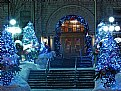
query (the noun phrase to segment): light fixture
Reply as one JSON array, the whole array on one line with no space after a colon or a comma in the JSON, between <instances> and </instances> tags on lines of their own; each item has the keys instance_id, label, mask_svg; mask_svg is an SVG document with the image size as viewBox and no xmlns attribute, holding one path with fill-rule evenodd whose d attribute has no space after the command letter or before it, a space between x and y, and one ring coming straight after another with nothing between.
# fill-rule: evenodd
<instances>
[{"instance_id":1,"label":"light fixture","mask_svg":"<svg viewBox=\"0 0 121 91\"><path fill-rule=\"evenodd\" d=\"M109 25L109 31L113 32L115 28L112 24L110 27Z\"/></svg>"},{"instance_id":2,"label":"light fixture","mask_svg":"<svg viewBox=\"0 0 121 91\"><path fill-rule=\"evenodd\" d=\"M109 17L109 22L113 23L114 21L114 17Z\"/></svg>"},{"instance_id":3,"label":"light fixture","mask_svg":"<svg viewBox=\"0 0 121 91\"><path fill-rule=\"evenodd\" d=\"M76 20L70 20L71 23L75 24L79 21Z\"/></svg>"},{"instance_id":4,"label":"light fixture","mask_svg":"<svg viewBox=\"0 0 121 91\"><path fill-rule=\"evenodd\" d=\"M81 27L79 26L81 25L77 25L77 28Z\"/></svg>"},{"instance_id":5,"label":"light fixture","mask_svg":"<svg viewBox=\"0 0 121 91\"><path fill-rule=\"evenodd\" d=\"M44 37L43 42L45 43L46 42L47 44L48 40L47 37Z\"/></svg>"},{"instance_id":6,"label":"light fixture","mask_svg":"<svg viewBox=\"0 0 121 91\"><path fill-rule=\"evenodd\" d=\"M107 27L109 26L103 26L103 30L106 32L107 32L109 28Z\"/></svg>"},{"instance_id":7,"label":"light fixture","mask_svg":"<svg viewBox=\"0 0 121 91\"><path fill-rule=\"evenodd\" d=\"M117 23L115 24L113 24L114 20L114 18L113 17L109 17L109 22L111 23L107 24L107 23L103 26L103 23L102 25L103 27L102 27L105 32L110 31L111 32L116 31L120 31L120 25L119 27Z\"/></svg>"},{"instance_id":8,"label":"light fixture","mask_svg":"<svg viewBox=\"0 0 121 91\"><path fill-rule=\"evenodd\" d=\"M120 26L115 26L115 30L118 31L120 30Z\"/></svg>"},{"instance_id":9,"label":"light fixture","mask_svg":"<svg viewBox=\"0 0 121 91\"><path fill-rule=\"evenodd\" d=\"M15 25L16 24L16 20L15 19L11 19L9 23L12 25Z\"/></svg>"}]
</instances>

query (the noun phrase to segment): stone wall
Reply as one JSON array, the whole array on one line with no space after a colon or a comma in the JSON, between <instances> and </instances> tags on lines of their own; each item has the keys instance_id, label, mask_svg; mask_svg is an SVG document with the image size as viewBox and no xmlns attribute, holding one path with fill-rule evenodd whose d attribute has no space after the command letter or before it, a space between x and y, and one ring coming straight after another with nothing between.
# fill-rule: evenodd
<instances>
[{"instance_id":1,"label":"stone wall","mask_svg":"<svg viewBox=\"0 0 121 91\"><path fill-rule=\"evenodd\" d=\"M8 3L6 2L0 2L0 32L2 30L3 26L4 25L8 24Z\"/></svg>"},{"instance_id":2,"label":"stone wall","mask_svg":"<svg viewBox=\"0 0 121 91\"><path fill-rule=\"evenodd\" d=\"M88 22L90 29L92 32L94 29L94 1L92 0L44 0L42 3L42 12L41 10L42 16L42 27L41 25L42 29L41 27L43 35L43 36L52 35L54 34L55 30L55 26L58 21L63 17L67 15L75 15L82 16L86 21L87 22Z\"/></svg>"},{"instance_id":3,"label":"stone wall","mask_svg":"<svg viewBox=\"0 0 121 91\"><path fill-rule=\"evenodd\" d=\"M113 16L117 17L117 15L114 14L114 10L118 8L120 12L121 8L121 1L119 0L17 0L17 3L16 0L11 0L11 3L9 3L9 11L8 8L8 3L2 3L5 0L2 0L2 2L0 0L0 13L1 11L0 18L0 26L1 26L8 23L8 14L10 18L14 17L17 19L18 23L21 27L24 27L26 25L25 22L31 21L34 23L35 27L35 31L38 38L40 39L41 35L42 36L54 35L55 31L55 26L58 21L63 17L70 14L82 16L86 21L87 22L88 22L91 34L94 34L95 26L95 22L97 26L97 24L101 21L105 19L108 19L108 17L113 15ZM96 14L96 22L95 21L95 12ZM118 16L119 17L121 16L121 14L120 13ZM96 8L95 6L96 4Z\"/></svg>"}]
</instances>

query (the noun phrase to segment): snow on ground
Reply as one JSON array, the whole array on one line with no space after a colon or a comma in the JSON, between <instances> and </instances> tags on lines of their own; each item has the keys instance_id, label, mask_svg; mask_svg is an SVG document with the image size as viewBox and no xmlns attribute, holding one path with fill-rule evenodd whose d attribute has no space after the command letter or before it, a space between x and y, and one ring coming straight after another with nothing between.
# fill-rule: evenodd
<instances>
[{"instance_id":1,"label":"snow on ground","mask_svg":"<svg viewBox=\"0 0 121 91\"><path fill-rule=\"evenodd\" d=\"M10 85L11 86L0 86L0 91L31 91L31 89L28 83L27 82L28 76L31 69L35 70L40 69L40 67L32 62L24 61L26 62L21 62L20 65L21 69L22 68L20 72L17 74L16 75L12 81Z\"/></svg>"},{"instance_id":2,"label":"snow on ground","mask_svg":"<svg viewBox=\"0 0 121 91\"><path fill-rule=\"evenodd\" d=\"M34 89L30 91L121 91L121 73L118 73L116 76L116 81L117 87L115 88L110 89L108 88L105 89L102 85L100 81L101 80L97 80L95 83L95 88L93 90L91 89L68 89L70 90L64 89L40 89L42 90L38 89L39 90L35 89ZM21 62L20 67L22 68L18 75L23 79L24 79L26 82L30 71L31 70L38 70L43 68L40 68L40 65L35 64L32 62L24 61L26 62ZM24 91L29 91L30 90L26 90ZM17 91L19 91L18 89ZM25 90L21 90L23 91Z\"/></svg>"},{"instance_id":3,"label":"snow on ground","mask_svg":"<svg viewBox=\"0 0 121 91\"><path fill-rule=\"evenodd\" d=\"M16 75L12 81L10 85L11 86L3 87L3 91L30 91L31 88L30 87L26 81L22 79L19 75ZM0 89L0 91L1 91L1 90Z\"/></svg>"},{"instance_id":4,"label":"snow on ground","mask_svg":"<svg viewBox=\"0 0 121 91\"><path fill-rule=\"evenodd\" d=\"M116 88L108 89L110 88L105 89L102 85L99 79L97 82L96 80L95 84L95 88L93 90L91 89L82 89L78 90L80 89L73 90L75 89L71 90L71 89L67 91L70 91L121 91L121 73L118 73L116 76L117 87ZM23 62L23 64L22 62L20 66L22 69L21 73L20 71L20 76L25 80L27 80L28 76L30 70L37 70L41 69L40 66L40 65L35 64L31 62ZM41 90L31 90L34 91L66 91L68 90L66 89L67 90L61 89L62 90L58 89L53 89L55 90L50 89L46 90L48 89L43 89Z\"/></svg>"},{"instance_id":5,"label":"snow on ground","mask_svg":"<svg viewBox=\"0 0 121 91\"><path fill-rule=\"evenodd\" d=\"M28 80L28 77L30 70L39 70L40 68L40 66L36 64L33 63L35 62L31 62L25 61L26 62L21 62L20 65L21 69L22 68L20 72L19 73L19 74L22 78L23 79L26 81Z\"/></svg>"}]
</instances>

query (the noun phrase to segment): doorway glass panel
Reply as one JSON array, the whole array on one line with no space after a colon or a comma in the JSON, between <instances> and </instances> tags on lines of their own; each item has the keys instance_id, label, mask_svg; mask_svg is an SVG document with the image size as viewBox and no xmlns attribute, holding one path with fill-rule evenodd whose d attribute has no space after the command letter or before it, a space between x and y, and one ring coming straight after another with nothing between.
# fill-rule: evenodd
<instances>
[{"instance_id":1,"label":"doorway glass panel","mask_svg":"<svg viewBox=\"0 0 121 91\"><path fill-rule=\"evenodd\" d=\"M84 44L84 35L83 37L84 33L84 25L83 25L78 21L75 19L69 19L71 20L67 20L64 22L63 23L61 27L61 34L62 32L61 36L61 40L62 48L64 50L62 50L64 57L79 56L80 56L80 50L83 48Z\"/></svg>"}]
</instances>

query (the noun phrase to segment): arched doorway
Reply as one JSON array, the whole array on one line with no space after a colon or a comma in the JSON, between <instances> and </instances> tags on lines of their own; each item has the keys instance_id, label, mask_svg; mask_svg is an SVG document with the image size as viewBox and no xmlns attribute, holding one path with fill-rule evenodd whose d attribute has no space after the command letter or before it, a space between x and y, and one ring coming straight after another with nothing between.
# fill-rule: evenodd
<instances>
[{"instance_id":1,"label":"arched doorway","mask_svg":"<svg viewBox=\"0 0 121 91\"><path fill-rule=\"evenodd\" d=\"M80 51L81 51L83 55L85 52L84 48L85 42L85 37L88 32L89 28L87 23L85 22L84 18L80 17L82 16L72 15L67 15L69 16L65 16L59 20L59 21L56 25L56 35L54 39L54 42L56 54L57 56L61 56L59 55L62 53L64 57L78 56L80 55Z\"/></svg>"},{"instance_id":2,"label":"arched doorway","mask_svg":"<svg viewBox=\"0 0 121 91\"><path fill-rule=\"evenodd\" d=\"M84 46L83 47L84 43L84 37L85 39L84 32L84 25L83 25L78 21L74 18L70 18L70 20L68 20L64 21L62 25L61 26L61 33L60 40L62 47L61 45L62 49L63 50L61 50L65 58L66 57L75 56L79 56L80 54L80 50L82 53L83 54L84 54L84 50L82 50Z\"/></svg>"}]
</instances>

